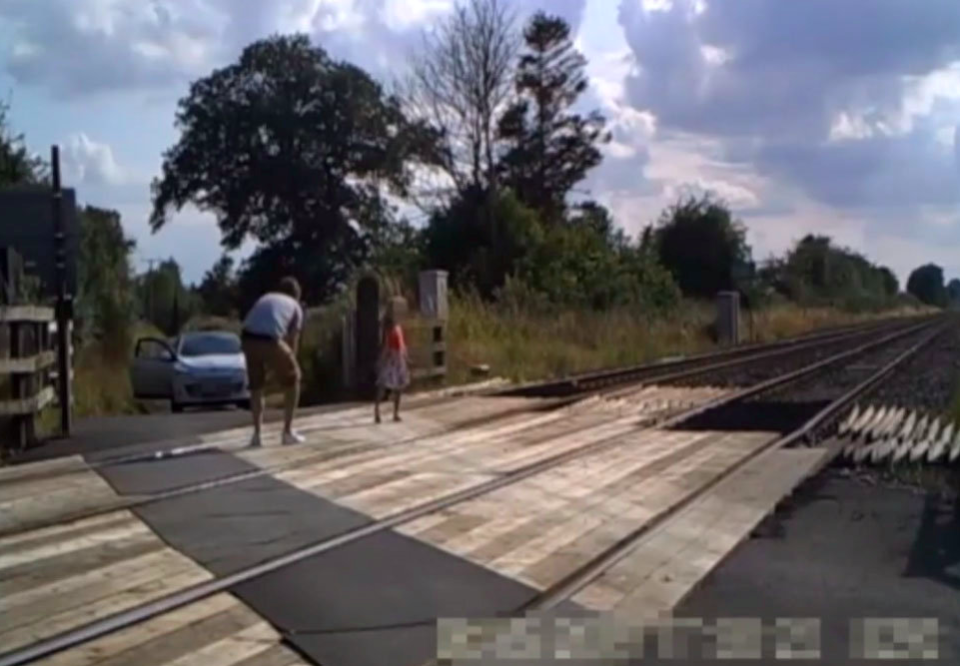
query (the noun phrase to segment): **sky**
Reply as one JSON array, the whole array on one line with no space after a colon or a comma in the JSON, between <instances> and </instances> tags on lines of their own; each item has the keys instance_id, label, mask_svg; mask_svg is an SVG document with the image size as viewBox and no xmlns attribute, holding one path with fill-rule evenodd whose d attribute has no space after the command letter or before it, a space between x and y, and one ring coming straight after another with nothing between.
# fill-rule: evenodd
<instances>
[{"instance_id":1,"label":"sky","mask_svg":"<svg viewBox=\"0 0 960 666\"><path fill-rule=\"evenodd\" d=\"M562 16L574 27L577 44L589 61L590 85L582 104L603 111L613 134L602 165L577 189L609 206L620 226L635 235L683 192L711 190L726 200L745 224L757 260L781 253L806 233L826 234L892 268L904 282L912 269L930 260L944 267L947 277L960 276L960 2L952 0L505 0L522 19L540 8ZM149 231L150 181L159 174L163 151L178 141L173 116L191 81L235 60L246 43L275 33L306 32L333 56L355 62L385 82L401 76L425 29L452 9L449 0L0 0L0 96L12 105L10 122L34 150L47 155L51 144L61 145L65 185L75 187L82 202L120 210L128 234L137 239L136 267L141 270L149 260L175 256L189 281L197 281L221 254L219 231L212 216L188 207L155 235Z\"/></svg>"}]
</instances>

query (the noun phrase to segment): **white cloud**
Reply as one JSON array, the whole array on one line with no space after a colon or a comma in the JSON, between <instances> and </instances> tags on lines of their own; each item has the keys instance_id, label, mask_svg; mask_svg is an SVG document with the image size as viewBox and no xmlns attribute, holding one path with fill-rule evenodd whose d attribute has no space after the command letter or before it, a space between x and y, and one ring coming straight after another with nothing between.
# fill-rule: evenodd
<instances>
[{"instance_id":1,"label":"white cloud","mask_svg":"<svg viewBox=\"0 0 960 666\"><path fill-rule=\"evenodd\" d=\"M63 159L64 174L65 178L79 185L83 184L100 185L121 185L129 182L129 177L117 163L110 145L92 140L85 133L81 132L71 136L66 143L66 149Z\"/></svg>"},{"instance_id":2,"label":"white cloud","mask_svg":"<svg viewBox=\"0 0 960 666\"><path fill-rule=\"evenodd\" d=\"M584 184L587 194L608 204L621 224L635 233L686 187L715 190L743 215L758 253L784 250L807 230L831 235L893 265L899 274L930 257L947 261L960 242L960 7L955 0L874 0L868 13L858 3L829 0L620 0L576 0L504 0L523 17L538 8L563 15L574 25L578 44L588 57L590 85L581 110L602 110L614 138L604 149L606 159ZM455 0L248 0L0 0L0 66L18 87L71 98L66 108L43 111L73 116L94 95L114 95L118 124L137 125L138 106L148 96L170 106L188 82L234 60L245 44L276 32L306 31L335 57L352 61L384 79L402 73L422 28L449 11ZM56 137L75 127L85 127L64 144L64 173L101 205L123 205L135 219L141 244L174 249L190 235L213 246L203 252L190 250L200 272L220 254L210 216L184 214L156 237L142 232L149 209L147 184L162 147L145 156L129 128L114 135L103 127L66 119ZM917 233L912 245L900 241Z\"/></svg>"},{"instance_id":3,"label":"white cloud","mask_svg":"<svg viewBox=\"0 0 960 666\"><path fill-rule=\"evenodd\" d=\"M204 71L217 57L226 18L212 0L156 0L149 2L122 0L46 0L40 3L29 0L6 0L0 10L0 25L16 37L10 48L0 48L6 70L21 84L47 86L65 96L80 96L110 90L168 85Z\"/></svg>"},{"instance_id":4,"label":"white cloud","mask_svg":"<svg viewBox=\"0 0 960 666\"><path fill-rule=\"evenodd\" d=\"M383 14L385 23L391 30L405 30L419 25L423 25L451 11L454 4L452 0L386 0Z\"/></svg>"}]
</instances>

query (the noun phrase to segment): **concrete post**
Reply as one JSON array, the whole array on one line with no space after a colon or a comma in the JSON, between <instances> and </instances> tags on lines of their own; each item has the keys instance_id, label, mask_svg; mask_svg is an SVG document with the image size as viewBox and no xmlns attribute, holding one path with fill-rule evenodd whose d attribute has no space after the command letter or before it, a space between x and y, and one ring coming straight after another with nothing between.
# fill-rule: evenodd
<instances>
[{"instance_id":1,"label":"concrete post","mask_svg":"<svg viewBox=\"0 0 960 666\"><path fill-rule=\"evenodd\" d=\"M436 320L445 323L448 317L447 272L439 270L430 270L419 273L419 291L420 311L423 318Z\"/></svg>"},{"instance_id":2,"label":"concrete post","mask_svg":"<svg viewBox=\"0 0 960 666\"><path fill-rule=\"evenodd\" d=\"M419 278L419 293L420 311L423 318L430 321L432 329L431 344L431 366L430 374L435 377L442 377L446 375L447 365L447 351L445 330L448 316L447 272L438 270L421 271Z\"/></svg>"},{"instance_id":3,"label":"concrete post","mask_svg":"<svg viewBox=\"0 0 960 666\"><path fill-rule=\"evenodd\" d=\"M717 293L717 313L716 324L718 343L722 345L736 345L740 343L740 328L739 323L740 297L738 292L730 291Z\"/></svg>"}]
</instances>

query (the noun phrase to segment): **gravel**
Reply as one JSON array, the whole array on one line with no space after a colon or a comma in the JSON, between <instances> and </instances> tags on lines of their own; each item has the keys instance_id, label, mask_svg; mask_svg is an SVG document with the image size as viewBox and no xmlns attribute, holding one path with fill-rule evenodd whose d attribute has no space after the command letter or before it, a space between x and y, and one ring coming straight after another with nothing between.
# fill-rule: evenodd
<instances>
[{"instance_id":1,"label":"gravel","mask_svg":"<svg viewBox=\"0 0 960 666\"><path fill-rule=\"evenodd\" d=\"M944 413L949 411L960 386L960 322L957 322L927 348L917 355L880 385L868 398L868 403L884 405L895 405L911 409L920 409L927 412Z\"/></svg>"},{"instance_id":2,"label":"gravel","mask_svg":"<svg viewBox=\"0 0 960 666\"><path fill-rule=\"evenodd\" d=\"M688 420L679 426L683 429L704 430L719 430L770 431L785 434L798 428L832 402L865 381L915 343L921 333L855 357L851 360L824 373L819 373L798 382L730 406L716 409ZM790 357L789 364L781 362L760 368L752 368L728 373L726 379L735 383L748 378L749 385L810 364L851 347L855 344L849 342L845 345L832 345L830 349L822 349ZM919 352L922 357L938 348L945 337L960 346L959 329L952 329L949 334L938 337L934 344ZM831 434L833 424L826 423L816 435L816 440ZM716 378L699 378L698 383L716 385ZM886 380L883 385L888 384L896 378Z\"/></svg>"},{"instance_id":3,"label":"gravel","mask_svg":"<svg viewBox=\"0 0 960 666\"><path fill-rule=\"evenodd\" d=\"M717 370L681 380L663 383L678 386L710 386L728 388L737 388L748 387L805 367L861 345L890 333L890 329L886 329L881 333L872 333L852 339L837 341L812 349L805 349L774 358L762 363L753 363Z\"/></svg>"}]
</instances>

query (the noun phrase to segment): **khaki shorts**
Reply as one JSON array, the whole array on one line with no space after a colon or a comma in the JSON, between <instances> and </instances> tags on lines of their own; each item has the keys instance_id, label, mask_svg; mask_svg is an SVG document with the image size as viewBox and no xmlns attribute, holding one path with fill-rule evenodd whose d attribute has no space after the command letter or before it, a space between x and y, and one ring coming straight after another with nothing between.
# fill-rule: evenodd
<instances>
[{"instance_id":1,"label":"khaki shorts","mask_svg":"<svg viewBox=\"0 0 960 666\"><path fill-rule=\"evenodd\" d=\"M300 381L301 375L299 366L295 354L287 343L282 340L271 340L243 337L242 342L242 349L245 356L250 390L257 391L264 389L266 381L268 367L285 389L297 385Z\"/></svg>"}]
</instances>

